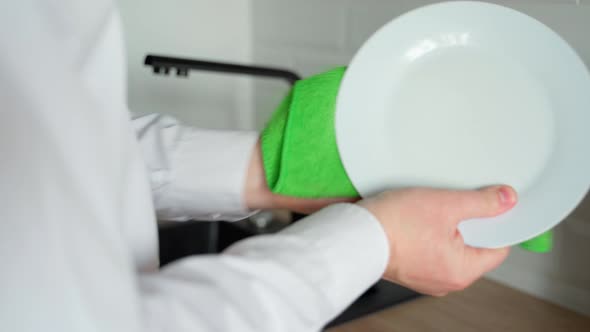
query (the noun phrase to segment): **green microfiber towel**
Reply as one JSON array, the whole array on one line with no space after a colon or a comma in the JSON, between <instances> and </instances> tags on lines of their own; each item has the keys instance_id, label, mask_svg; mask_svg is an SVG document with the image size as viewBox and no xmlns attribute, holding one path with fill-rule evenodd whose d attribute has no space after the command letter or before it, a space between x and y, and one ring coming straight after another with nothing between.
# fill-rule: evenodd
<instances>
[{"instance_id":1,"label":"green microfiber towel","mask_svg":"<svg viewBox=\"0 0 590 332\"><path fill-rule=\"evenodd\" d=\"M336 106L336 99L346 67L339 67L327 72L298 81L277 109L261 135L261 145L264 167L268 186L276 194L298 197L312 198L333 197L358 197L359 195L347 175L341 162L336 143L334 122ZM549 252L552 246L552 233L548 232L521 244L522 248L536 252Z\"/></svg>"},{"instance_id":2,"label":"green microfiber towel","mask_svg":"<svg viewBox=\"0 0 590 332\"><path fill-rule=\"evenodd\" d=\"M261 136L261 146L267 182L272 191L278 194L299 197L315 198L326 197L359 197L358 193L350 181L342 165L337 148L335 135L334 120L336 98L346 67L341 67L297 82L289 94L278 107Z\"/></svg>"},{"instance_id":3,"label":"green microfiber towel","mask_svg":"<svg viewBox=\"0 0 590 332\"><path fill-rule=\"evenodd\" d=\"M524 242L520 244L520 247L526 250L533 252L542 253L546 253L551 251L553 246L553 235L552 231L548 231L530 240Z\"/></svg>"}]
</instances>

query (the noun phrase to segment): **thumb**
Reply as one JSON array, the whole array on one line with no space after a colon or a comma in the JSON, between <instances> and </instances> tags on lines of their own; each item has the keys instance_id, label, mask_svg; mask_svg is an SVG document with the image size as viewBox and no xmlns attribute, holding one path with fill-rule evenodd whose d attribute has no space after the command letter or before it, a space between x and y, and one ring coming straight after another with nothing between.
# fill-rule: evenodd
<instances>
[{"instance_id":1,"label":"thumb","mask_svg":"<svg viewBox=\"0 0 590 332\"><path fill-rule=\"evenodd\" d=\"M460 222L466 219L486 217L493 217L503 213L511 209L517 203L517 193L512 187L504 185L487 187L477 190L472 190L456 191L453 198L454 202L451 207L454 211L453 215L457 218L456 222Z\"/></svg>"}]
</instances>

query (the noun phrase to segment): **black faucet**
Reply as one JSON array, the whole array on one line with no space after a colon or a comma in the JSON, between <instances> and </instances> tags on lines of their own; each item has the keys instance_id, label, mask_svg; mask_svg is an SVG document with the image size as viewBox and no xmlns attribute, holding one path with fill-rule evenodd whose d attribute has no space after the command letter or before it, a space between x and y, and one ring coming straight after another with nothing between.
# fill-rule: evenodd
<instances>
[{"instance_id":1,"label":"black faucet","mask_svg":"<svg viewBox=\"0 0 590 332\"><path fill-rule=\"evenodd\" d=\"M187 78L190 70L199 70L237 74L242 74L263 77L277 78L285 80L292 85L301 78L298 74L286 69L266 67L246 65L231 63L218 62L190 59L148 54L145 58L144 63L147 66L152 66L154 74L161 74L168 75L171 69L176 69L177 76Z\"/></svg>"}]
</instances>

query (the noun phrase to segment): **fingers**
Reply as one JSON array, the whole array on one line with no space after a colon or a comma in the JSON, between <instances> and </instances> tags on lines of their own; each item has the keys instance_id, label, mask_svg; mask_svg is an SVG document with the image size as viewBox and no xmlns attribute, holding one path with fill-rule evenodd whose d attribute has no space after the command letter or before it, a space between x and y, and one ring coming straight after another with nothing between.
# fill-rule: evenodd
<instances>
[{"instance_id":1,"label":"fingers","mask_svg":"<svg viewBox=\"0 0 590 332\"><path fill-rule=\"evenodd\" d=\"M466 219L496 216L509 210L514 207L518 199L516 191L512 187L503 185L501 186L493 186L471 191L456 191L450 209L455 210L450 212L454 215L456 222L460 222ZM476 248L464 245L461 237L461 246L463 250L462 279L463 284L467 285L479 278L484 274L494 269L498 266L505 260L509 253L509 248L492 249Z\"/></svg>"},{"instance_id":2,"label":"fingers","mask_svg":"<svg viewBox=\"0 0 590 332\"><path fill-rule=\"evenodd\" d=\"M463 273L470 283L479 278L484 274L498 267L507 257L509 253L509 248L492 249L476 248L465 246L463 260L464 258L463 267Z\"/></svg>"},{"instance_id":3,"label":"fingers","mask_svg":"<svg viewBox=\"0 0 590 332\"><path fill-rule=\"evenodd\" d=\"M512 187L504 186L495 186L483 188L479 190L474 190L456 191L452 196L452 201L449 205L449 209L454 210L450 212L458 219L455 221L459 222L466 219L496 216L509 210L517 203L517 194Z\"/></svg>"}]
</instances>

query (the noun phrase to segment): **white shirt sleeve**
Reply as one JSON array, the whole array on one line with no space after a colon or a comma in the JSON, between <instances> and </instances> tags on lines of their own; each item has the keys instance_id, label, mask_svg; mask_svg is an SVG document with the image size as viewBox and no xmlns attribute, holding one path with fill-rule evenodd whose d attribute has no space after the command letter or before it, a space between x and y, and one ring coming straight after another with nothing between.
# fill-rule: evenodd
<instances>
[{"instance_id":1,"label":"white shirt sleeve","mask_svg":"<svg viewBox=\"0 0 590 332\"><path fill-rule=\"evenodd\" d=\"M41 1L0 1L0 99L2 103L0 114L0 263L0 331L123 332L187 331L296 332L318 330L382 275L387 259L387 239L377 220L363 208L349 204L336 205L305 219L276 235L255 237L236 244L220 255L188 257L159 270L150 265L157 254L156 224L145 171L129 120L124 100L123 59L120 55L119 24L109 1L81 3L76 1L48 3ZM202 135L217 136L215 132L188 132L186 144L203 144ZM216 208L239 202L237 191L232 191L228 203L221 197ZM192 173L192 166L177 172ZM245 175L234 173L238 181ZM198 198L204 193L196 189ZM192 185L186 191L193 193Z\"/></svg>"},{"instance_id":2,"label":"white shirt sleeve","mask_svg":"<svg viewBox=\"0 0 590 332\"><path fill-rule=\"evenodd\" d=\"M365 290L380 278L386 266L388 249L386 237L380 225L370 213L362 208L351 204L340 204L325 209L295 224L276 235L258 236L237 243L220 255L187 258L171 264L157 274L141 277L140 282L143 294L144 316L151 331L274 331L318 331L351 303Z\"/></svg>"},{"instance_id":3,"label":"white shirt sleeve","mask_svg":"<svg viewBox=\"0 0 590 332\"><path fill-rule=\"evenodd\" d=\"M252 153L258 137L257 133L245 131L226 131L199 129L183 126L175 119L169 116L154 114L133 117L133 122L150 178L154 203L159 219L172 220L196 219L201 220L222 220L231 221L241 219L250 214L243 201L245 178Z\"/></svg>"}]
</instances>

